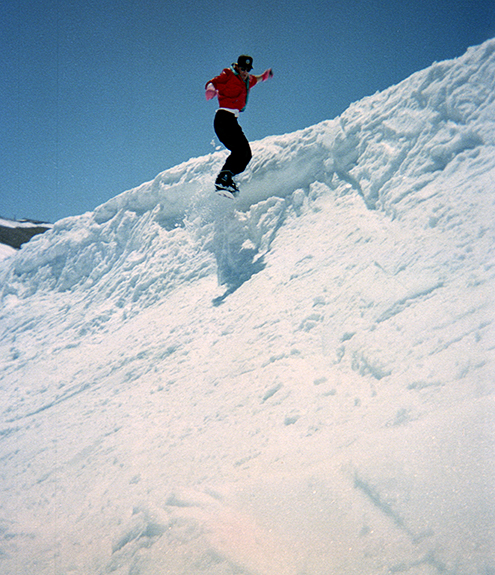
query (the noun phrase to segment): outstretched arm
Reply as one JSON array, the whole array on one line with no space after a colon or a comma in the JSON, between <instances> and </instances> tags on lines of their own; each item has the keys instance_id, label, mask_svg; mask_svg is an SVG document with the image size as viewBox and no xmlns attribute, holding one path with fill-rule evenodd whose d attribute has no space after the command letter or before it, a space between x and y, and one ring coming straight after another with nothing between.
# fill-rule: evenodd
<instances>
[{"instance_id":1,"label":"outstretched arm","mask_svg":"<svg viewBox=\"0 0 495 575\"><path fill-rule=\"evenodd\" d=\"M259 81L265 81L273 77L273 70L270 68L266 70L265 71L263 74L259 75L255 75L256 80Z\"/></svg>"}]
</instances>

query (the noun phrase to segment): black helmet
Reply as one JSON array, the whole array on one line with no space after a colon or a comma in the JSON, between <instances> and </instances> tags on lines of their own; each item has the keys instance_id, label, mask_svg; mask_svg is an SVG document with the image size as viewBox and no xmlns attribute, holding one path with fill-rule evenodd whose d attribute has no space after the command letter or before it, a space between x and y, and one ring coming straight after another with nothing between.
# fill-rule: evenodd
<instances>
[{"instance_id":1,"label":"black helmet","mask_svg":"<svg viewBox=\"0 0 495 575\"><path fill-rule=\"evenodd\" d=\"M253 64L253 58L247 55L241 55L240 57L239 55L237 62L238 66L248 71L250 71L253 67L252 62Z\"/></svg>"}]
</instances>

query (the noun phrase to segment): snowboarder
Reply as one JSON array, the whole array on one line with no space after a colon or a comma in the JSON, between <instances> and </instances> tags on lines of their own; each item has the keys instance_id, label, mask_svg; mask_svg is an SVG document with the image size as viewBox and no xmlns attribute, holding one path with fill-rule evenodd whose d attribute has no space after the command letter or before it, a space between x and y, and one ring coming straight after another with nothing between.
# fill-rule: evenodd
<instances>
[{"instance_id":1,"label":"snowboarder","mask_svg":"<svg viewBox=\"0 0 495 575\"><path fill-rule=\"evenodd\" d=\"M231 152L215 181L217 190L227 191L232 196L238 192L237 186L233 179L234 176L244 171L252 156L250 145L238 122L239 113L245 110L247 103L250 89L260 81L265 81L273 76L272 68L267 69L262 75L249 74L253 67L253 58L242 54L230 68L225 68L222 73L206 83L206 99L210 100L218 95L219 107L214 118L214 130L219 140Z\"/></svg>"}]
</instances>

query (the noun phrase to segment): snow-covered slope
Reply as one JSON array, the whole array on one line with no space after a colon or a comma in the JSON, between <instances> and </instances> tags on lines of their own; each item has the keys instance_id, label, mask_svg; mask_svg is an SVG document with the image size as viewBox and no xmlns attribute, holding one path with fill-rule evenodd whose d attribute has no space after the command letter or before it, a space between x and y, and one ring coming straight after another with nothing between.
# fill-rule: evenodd
<instances>
[{"instance_id":1,"label":"snow-covered slope","mask_svg":"<svg viewBox=\"0 0 495 575\"><path fill-rule=\"evenodd\" d=\"M352 105L341 117L292 134L267 138L253 144L254 159L240 182L242 194L234 203L212 195L212 181L226 153L193 159L79 217L62 220L0 264L2 294L0 352L2 376L0 555L1 573L157 575L376 575L385 573L483 575L495 573L494 408L494 363L495 39L470 50L460 59L436 64L392 88Z\"/></svg>"}]
</instances>

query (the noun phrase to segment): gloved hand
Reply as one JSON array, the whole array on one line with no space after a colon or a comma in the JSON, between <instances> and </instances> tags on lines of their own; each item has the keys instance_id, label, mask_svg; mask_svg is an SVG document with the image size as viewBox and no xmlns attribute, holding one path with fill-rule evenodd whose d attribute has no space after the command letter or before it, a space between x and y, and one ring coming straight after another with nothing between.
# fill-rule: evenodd
<instances>
[{"instance_id":1,"label":"gloved hand","mask_svg":"<svg viewBox=\"0 0 495 575\"><path fill-rule=\"evenodd\" d=\"M215 87L212 83L209 83L206 88L205 94L206 98L206 100L210 100L217 96L218 92Z\"/></svg>"},{"instance_id":2,"label":"gloved hand","mask_svg":"<svg viewBox=\"0 0 495 575\"><path fill-rule=\"evenodd\" d=\"M262 81L265 81L273 77L273 72L271 68L270 68L266 70L261 76Z\"/></svg>"}]
</instances>

